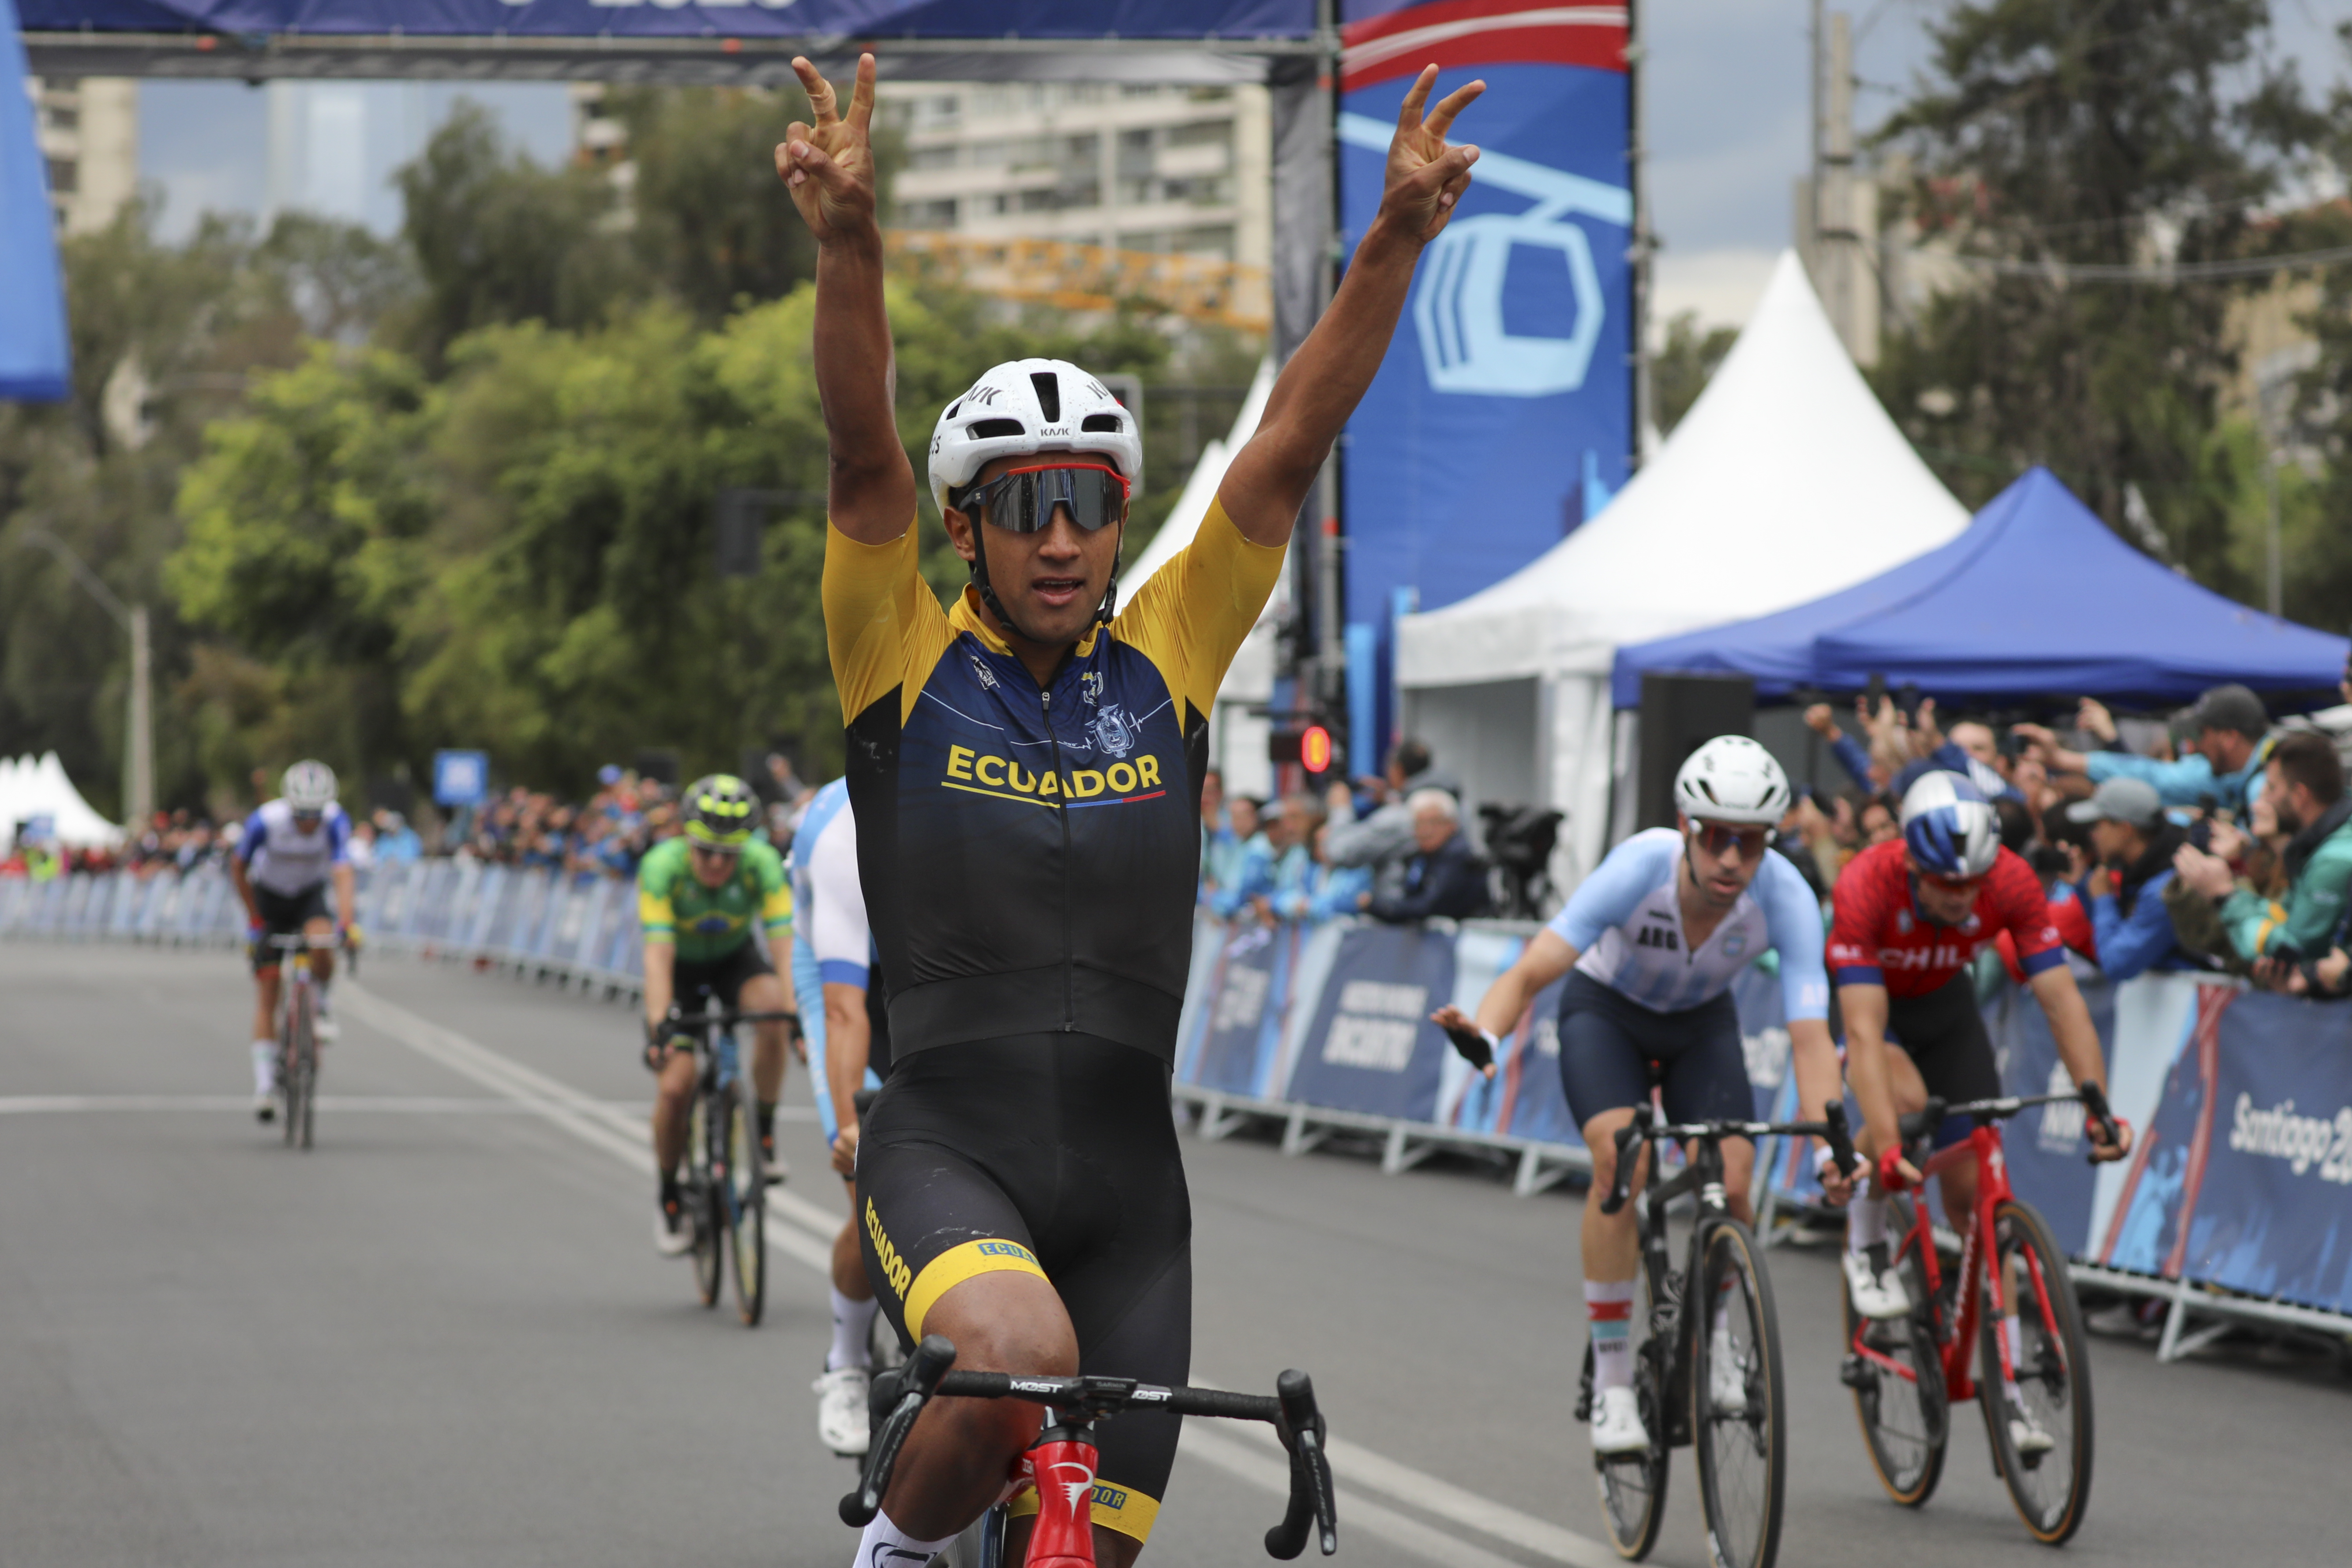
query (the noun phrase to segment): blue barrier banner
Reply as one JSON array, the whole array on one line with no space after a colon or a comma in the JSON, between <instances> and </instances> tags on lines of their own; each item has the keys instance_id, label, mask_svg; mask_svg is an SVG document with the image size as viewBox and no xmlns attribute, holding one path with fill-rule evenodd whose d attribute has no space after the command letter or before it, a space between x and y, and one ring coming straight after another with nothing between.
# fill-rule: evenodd
<instances>
[{"instance_id":1,"label":"blue barrier banner","mask_svg":"<svg viewBox=\"0 0 2352 1568\"><path fill-rule=\"evenodd\" d=\"M1426 1016L1454 992L1454 939L1451 934L1413 926L1373 925L1344 931L1287 1084L1285 1098L1310 1105L1422 1122L1434 1121L1443 1065L1453 1047Z\"/></svg>"},{"instance_id":2,"label":"blue barrier banner","mask_svg":"<svg viewBox=\"0 0 2352 1568\"><path fill-rule=\"evenodd\" d=\"M1455 1051L1449 1050L1443 1058L1436 1120L1442 1125L1490 1135L1502 1131L1503 1113L1508 1092L1507 1070L1514 1042L1507 1040L1498 1058L1496 1077L1489 1080ZM1518 934L1487 930L1464 930L1456 937L1454 978L1451 996L1445 999L1472 1016L1490 986L1517 960L1528 940Z\"/></svg>"},{"instance_id":3,"label":"blue barrier banner","mask_svg":"<svg viewBox=\"0 0 2352 1568\"><path fill-rule=\"evenodd\" d=\"M1350 256L1379 210L1387 153L1404 96L1423 63L1441 62L1438 95L1479 77L1489 88L1452 135L1482 150L1470 188L1448 225L1422 256L1409 306L1376 379L1349 423L1343 450L1346 596L1351 621L1370 627L1383 673L1394 657L1384 610L1396 589L1416 590L1421 610L1453 603L1507 576L1551 547L1626 480L1632 447L1629 120L1623 9L1464 0L1406 6L1359 0L1349 5L1339 127L1341 244Z\"/></svg>"},{"instance_id":4,"label":"blue barrier banner","mask_svg":"<svg viewBox=\"0 0 2352 1568\"><path fill-rule=\"evenodd\" d=\"M1186 1079L1199 1088L1256 1097L1279 1049L1288 999L1286 990L1298 938L1297 927L1287 923L1273 927L1255 923L1237 926L1223 939L1208 997L1203 1037Z\"/></svg>"},{"instance_id":5,"label":"blue barrier banner","mask_svg":"<svg viewBox=\"0 0 2352 1568\"><path fill-rule=\"evenodd\" d=\"M22 24L30 30L204 31L239 36L287 33L437 36L793 37L825 35L885 40L892 37L1061 38L1305 37L1313 35L1312 0L956 0L952 5L931 0L21 0Z\"/></svg>"},{"instance_id":6,"label":"blue barrier banner","mask_svg":"<svg viewBox=\"0 0 2352 1568\"><path fill-rule=\"evenodd\" d=\"M2081 1105L2068 1102L2028 1110L2003 1125L2004 1153L2013 1188L2044 1217L2061 1246L2072 1256L2081 1257L2089 1249L2097 1174L2087 1158L2089 1146ZM1984 1012L2006 1092L2021 1096L2071 1093L2074 1086L2042 1009L2028 991L2007 985ZM2108 1060L2112 1063L2116 1010L2114 987L2078 966L2076 979Z\"/></svg>"},{"instance_id":7,"label":"blue barrier banner","mask_svg":"<svg viewBox=\"0 0 2352 1568\"><path fill-rule=\"evenodd\" d=\"M2158 1104L2136 1134L2135 1146L2094 1260L2128 1271L2179 1279L2187 1240L2187 1223L2209 1154L2212 1120L2210 1112L2219 1064L2220 1024L2239 995L2225 986L2200 986L2195 1018L2189 1037L2168 1068Z\"/></svg>"},{"instance_id":8,"label":"blue barrier banner","mask_svg":"<svg viewBox=\"0 0 2352 1568\"><path fill-rule=\"evenodd\" d=\"M2214 1078L2201 1109L2210 1124L2203 1135L2200 1178L2191 1186L2179 1270L2189 1278L2237 1290L2332 1310L2352 1311L2352 1008L2341 1003L2313 1003L2265 992L2241 994L2219 1019Z\"/></svg>"},{"instance_id":9,"label":"blue barrier banner","mask_svg":"<svg viewBox=\"0 0 2352 1568\"><path fill-rule=\"evenodd\" d=\"M1568 1107L1559 1069L1559 1011L1565 978L1538 992L1507 1044L1511 1047L1496 1076L1505 1089L1497 1113L1498 1130L1517 1137L1582 1147L1581 1135Z\"/></svg>"}]
</instances>

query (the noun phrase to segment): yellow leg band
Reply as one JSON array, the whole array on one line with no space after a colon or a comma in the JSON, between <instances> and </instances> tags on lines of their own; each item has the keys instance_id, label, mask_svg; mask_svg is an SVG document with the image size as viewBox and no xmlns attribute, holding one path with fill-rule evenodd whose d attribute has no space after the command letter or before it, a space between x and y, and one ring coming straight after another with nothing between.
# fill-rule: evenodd
<instances>
[{"instance_id":1,"label":"yellow leg band","mask_svg":"<svg viewBox=\"0 0 2352 1568\"><path fill-rule=\"evenodd\" d=\"M1147 1542L1160 1505L1159 1500L1137 1490L1097 1479L1094 1485L1090 1511L1094 1525L1122 1533L1140 1542ZM1028 1489L1016 1495L1008 1505L1008 1513L1015 1519L1037 1513L1041 1505L1034 1489Z\"/></svg>"},{"instance_id":2,"label":"yellow leg band","mask_svg":"<svg viewBox=\"0 0 2352 1568\"><path fill-rule=\"evenodd\" d=\"M936 1257L915 1277L905 1294L904 1315L909 1335L919 1341L929 1310L947 1290L971 1278L989 1272L1013 1271L1047 1278L1032 1253L1023 1246L1008 1240L990 1238L965 1242Z\"/></svg>"}]
</instances>

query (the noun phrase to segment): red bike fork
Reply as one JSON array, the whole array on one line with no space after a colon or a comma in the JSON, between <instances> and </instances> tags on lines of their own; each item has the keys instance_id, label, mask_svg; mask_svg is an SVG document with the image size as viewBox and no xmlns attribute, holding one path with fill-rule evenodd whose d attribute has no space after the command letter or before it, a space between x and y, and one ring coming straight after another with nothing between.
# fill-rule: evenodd
<instances>
[{"instance_id":1,"label":"red bike fork","mask_svg":"<svg viewBox=\"0 0 2352 1568\"><path fill-rule=\"evenodd\" d=\"M1039 1506L1025 1558L1026 1568L1096 1568L1092 1532L1091 1509L1098 1457L1089 1426L1054 1426L1047 1428L1022 1458L1015 1477L1036 1492Z\"/></svg>"}]
</instances>

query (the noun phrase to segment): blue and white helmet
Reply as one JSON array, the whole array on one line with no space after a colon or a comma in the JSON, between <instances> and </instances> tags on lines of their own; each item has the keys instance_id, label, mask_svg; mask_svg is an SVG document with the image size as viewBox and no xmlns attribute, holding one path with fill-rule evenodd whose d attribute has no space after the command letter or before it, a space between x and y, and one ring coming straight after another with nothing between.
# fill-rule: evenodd
<instances>
[{"instance_id":1,"label":"blue and white helmet","mask_svg":"<svg viewBox=\"0 0 2352 1568\"><path fill-rule=\"evenodd\" d=\"M1983 792L1969 779L1950 771L1931 771L1919 777L1906 792L1901 804L1900 821L1905 839L1917 868L1929 875L1956 879L1971 879L1985 875L1993 867L2000 847L1998 816Z\"/></svg>"},{"instance_id":2,"label":"blue and white helmet","mask_svg":"<svg viewBox=\"0 0 2352 1568\"><path fill-rule=\"evenodd\" d=\"M944 513L950 491L968 484L992 459L1047 453L1098 452L1108 454L1131 488L1139 484L1144 449L1136 419L1097 378L1066 361L1034 358L1003 363L990 369L944 410L936 426L929 454L928 477L934 501Z\"/></svg>"}]
</instances>

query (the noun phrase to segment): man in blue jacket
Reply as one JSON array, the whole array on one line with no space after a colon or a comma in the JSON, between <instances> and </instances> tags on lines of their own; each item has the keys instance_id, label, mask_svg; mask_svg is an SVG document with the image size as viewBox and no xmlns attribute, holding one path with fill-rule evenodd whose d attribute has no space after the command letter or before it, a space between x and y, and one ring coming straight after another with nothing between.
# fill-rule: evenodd
<instances>
[{"instance_id":1,"label":"man in blue jacket","mask_svg":"<svg viewBox=\"0 0 2352 1568\"><path fill-rule=\"evenodd\" d=\"M1453 795L1442 789L1423 788L1409 795L1416 852L1406 861L1403 890L1394 895L1374 896L1369 912L1377 920L1401 923L1433 917L1461 919L1486 913L1490 904L1486 868L1475 857L1459 826L1459 808Z\"/></svg>"},{"instance_id":2,"label":"man in blue jacket","mask_svg":"<svg viewBox=\"0 0 2352 1568\"><path fill-rule=\"evenodd\" d=\"M2189 713L2187 727L2197 735L2198 752L2171 763L2114 750L2080 753L2059 745L2053 732L2042 726L2017 724L2012 730L2034 743L2046 765L2052 770L2084 773L2096 784L2119 776L2138 779L2153 785L2164 805L2196 807L2210 795L2220 807L2236 813L2241 822L2261 795L2271 744L2264 739L2271 721L2260 697L2243 685L2229 684L2206 690Z\"/></svg>"},{"instance_id":3,"label":"man in blue jacket","mask_svg":"<svg viewBox=\"0 0 2352 1568\"><path fill-rule=\"evenodd\" d=\"M2163 894L2174 874L2173 857L2187 838L2185 830L2167 819L2156 786L2137 778L2116 775L2099 784L2092 797L2067 807L2069 820L2087 824L2099 863L2082 882L2082 894L2090 910L2099 964L2110 981L2120 983L2149 970L2203 967L2179 948Z\"/></svg>"}]
</instances>

